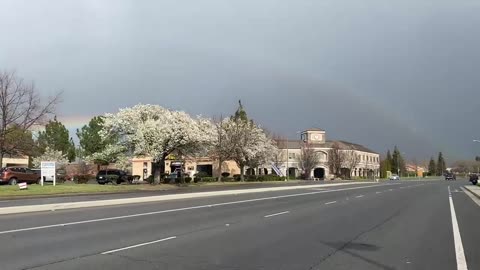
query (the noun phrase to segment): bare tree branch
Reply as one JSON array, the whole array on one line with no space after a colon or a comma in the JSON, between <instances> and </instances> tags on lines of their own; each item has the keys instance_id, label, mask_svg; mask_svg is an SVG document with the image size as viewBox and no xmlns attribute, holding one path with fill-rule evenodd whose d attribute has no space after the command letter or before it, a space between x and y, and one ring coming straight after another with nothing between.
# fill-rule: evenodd
<instances>
[{"instance_id":1,"label":"bare tree branch","mask_svg":"<svg viewBox=\"0 0 480 270\"><path fill-rule=\"evenodd\" d=\"M2 165L4 154L18 155L22 155L26 154L26 145L28 148L26 137L31 136L30 129L35 126L43 124L47 117L54 113L56 105L60 102L60 97L61 93L49 98L47 102L43 103L36 91L33 83L29 84L25 84L23 79L17 77L15 72L0 71L0 163ZM19 133L24 137L18 138Z\"/></svg>"}]
</instances>

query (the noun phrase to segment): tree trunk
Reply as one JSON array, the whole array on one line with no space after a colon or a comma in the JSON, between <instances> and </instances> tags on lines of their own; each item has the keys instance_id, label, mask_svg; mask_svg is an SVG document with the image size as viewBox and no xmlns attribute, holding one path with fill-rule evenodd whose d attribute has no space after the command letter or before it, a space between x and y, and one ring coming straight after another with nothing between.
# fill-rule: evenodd
<instances>
[{"instance_id":1,"label":"tree trunk","mask_svg":"<svg viewBox=\"0 0 480 270\"><path fill-rule=\"evenodd\" d=\"M0 152L0 168L3 168L3 163L4 153L2 152Z\"/></svg>"},{"instance_id":2,"label":"tree trunk","mask_svg":"<svg viewBox=\"0 0 480 270\"><path fill-rule=\"evenodd\" d=\"M240 181L242 181L243 183L244 179L244 173L245 165L241 165L240 168Z\"/></svg>"},{"instance_id":3,"label":"tree trunk","mask_svg":"<svg viewBox=\"0 0 480 270\"><path fill-rule=\"evenodd\" d=\"M158 184L164 179L161 179L165 172L165 159L164 157L158 162L154 163L154 184Z\"/></svg>"},{"instance_id":4,"label":"tree trunk","mask_svg":"<svg viewBox=\"0 0 480 270\"><path fill-rule=\"evenodd\" d=\"M222 180L222 166L223 160L219 158L218 171L219 171L218 174L219 172L218 178L218 182L221 182Z\"/></svg>"}]
</instances>

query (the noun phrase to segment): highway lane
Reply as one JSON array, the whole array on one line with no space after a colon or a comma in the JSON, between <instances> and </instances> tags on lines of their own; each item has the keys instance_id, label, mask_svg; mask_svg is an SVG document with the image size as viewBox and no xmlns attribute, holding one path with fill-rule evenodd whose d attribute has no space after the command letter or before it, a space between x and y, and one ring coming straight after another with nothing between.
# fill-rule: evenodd
<instances>
[{"instance_id":1,"label":"highway lane","mask_svg":"<svg viewBox=\"0 0 480 270\"><path fill-rule=\"evenodd\" d=\"M447 188L450 184L455 192L457 186L466 183L428 182L403 182L357 187L348 186L324 190L315 189L186 200L157 204L147 204L54 212L16 215L0 217L0 242L10 244L0 246L1 269L245 269L456 269L455 251ZM465 230L465 252L470 269L478 264L473 258L475 245L471 239L472 231L464 227L479 220L471 213L479 207L468 201L469 197L459 192L452 195L463 210L459 212L460 231ZM94 221L98 219L114 217L119 219ZM76 224L60 226L69 222L81 222ZM16 232L9 231L22 228L28 230ZM53 226L43 228L37 226Z\"/></svg>"}]
</instances>

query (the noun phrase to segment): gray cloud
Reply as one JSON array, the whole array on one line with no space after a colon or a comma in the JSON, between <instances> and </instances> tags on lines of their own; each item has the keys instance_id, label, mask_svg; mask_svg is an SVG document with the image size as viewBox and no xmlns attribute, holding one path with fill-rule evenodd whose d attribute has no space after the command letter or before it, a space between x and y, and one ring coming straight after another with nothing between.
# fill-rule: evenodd
<instances>
[{"instance_id":1,"label":"gray cloud","mask_svg":"<svg viewBox=\"0 0 480 270\"><path fill-rule=\"evenodd\" d=\"M193 114L215 115L232 113L238 99L243 99L250 115L272 131L293 137L296 131L312 126L326 128L328 137L355 141L382 152L396 144L410 157L424 158L443 150L451 158L470 158L480 152L480 146L473 145L472 138L480 136L478 123L480 90L480 78L477 74L480 66L479 5L474 1L254 1L93 1L2 1L0 20L3 41L0 45L0 69L15 69L24 77L35 80L37 87L47 94L64 89L64 100L59 113L67 117L101 114L138 103L157 103L163 106L185 110Z\"/></svg>"}]
</instances>

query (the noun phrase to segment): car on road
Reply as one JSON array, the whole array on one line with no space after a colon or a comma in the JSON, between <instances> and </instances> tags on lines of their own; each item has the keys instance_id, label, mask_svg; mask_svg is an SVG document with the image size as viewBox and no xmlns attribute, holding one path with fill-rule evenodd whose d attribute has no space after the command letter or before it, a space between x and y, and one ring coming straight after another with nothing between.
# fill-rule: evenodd
<instances>
[{"instance_id":1,"label":"car on road","mask_svg":"<svg viewBox=\"0 0 480 270\"><path fill-rule=\"evenodd\" d=\"M392 174L390 178L388 179L393 180L400 180L400 177L396 174Z\"/></svg>"},{"instance_id":2,"label":"car on road","mask_svg":"<svg viewBox=\"0 0 480 270\"><path fill-rule=\"evenodd\" d=\"M133 176L122 170L116 169L110 169L106 170L101 170L97 173L96 178L97 182L102 185L113 182L117 184L120 184L124 182L131 183L132 183L133 179Z\"/></svg>"},{"instance_id":3,"label":"car on road","mask_svg":"<svg viewBox=\"0 0 480 270\"><path fill-rule=\"evenodd\" d=\"M452 181L456 180L456 175L454 173L448 172L444 174L445 180L448 181Z\"/></svg>"},{"instance_id":4,"label":"car on road","mask_svg":"<svg viewBox=\"0 0 480 270\"><path fill-rule=\"evenodd\" d=\"M38 172L28 168L22 167L5 167L0 170L0 184L5 184L14 185L25 182L29 184L39 183L41 178Z\"/></svg>"}]
</instances>

